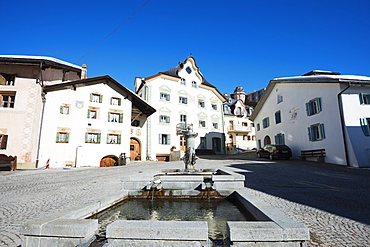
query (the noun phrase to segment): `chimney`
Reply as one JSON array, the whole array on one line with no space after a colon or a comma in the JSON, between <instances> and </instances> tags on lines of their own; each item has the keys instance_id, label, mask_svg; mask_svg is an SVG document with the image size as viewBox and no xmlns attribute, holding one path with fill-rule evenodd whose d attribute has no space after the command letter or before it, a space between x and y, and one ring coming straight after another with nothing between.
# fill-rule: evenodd
<instances>
[{"instance_id":1,"label":"chimney","mask_svg":"<svg viewBox=\"0 0 370 247\"><path fill-rule=\"evenodd\" d=\"M86 64L83 64L82 67L81 79L86 79L87 77L87 68Z\"/></svg>"}]
</instances>

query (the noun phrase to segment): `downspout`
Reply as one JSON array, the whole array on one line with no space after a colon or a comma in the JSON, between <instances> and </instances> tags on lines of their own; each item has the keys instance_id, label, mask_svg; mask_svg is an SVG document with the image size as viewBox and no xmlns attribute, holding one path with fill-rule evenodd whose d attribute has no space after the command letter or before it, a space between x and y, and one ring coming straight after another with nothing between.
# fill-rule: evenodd
<instances>
[{"instance_id":1,"label":"downspout","mask_svg":"<svg viewBox=\"0 0 370 247\"><path fill-rule=\"evenodd\" d=\"M147 116L146 133L146 160L150 160L151 157L149 155L149 124L150 118L149 120ZM147 96L147 87L145 84L144 89L144 100L148 101Z\"/></svg>"},{"instance_id":2,"label":"downspout","mask_svg":"<svg viewBox=\"0 0 370 247\"><path fill-rule=\"evenodd\" d=\"M342 95L346 90L350 88L350 84L349 82L346 88L345 88L337 95L338 99L338 103L340 116L342 132L342 135L344 143L344 147L346 163L347 166L350 166L349 162L348 151L347 142L345 132L345 124L343 108L342 99Z\"/></svg>"},{"instance_id":3,"label":"downspout","mask_svg":"<svg viewBox=\"0 0 370 247\"><path fill-rule=\"evenodd\" d=\"M38 139L36 157L36 168L38 168L39 159L40 149L40 145L42 128L43 122L45 105L46 101L46 96L45 98L46 93L44 91L44 83L42 73L42 68L43 64L44 63L40 62L40 71L39 78L41 83L40 84L41 88L42 86L42 91L41 95L42 99L42 109L40 123Z\"/></svg>"}]
</instances>

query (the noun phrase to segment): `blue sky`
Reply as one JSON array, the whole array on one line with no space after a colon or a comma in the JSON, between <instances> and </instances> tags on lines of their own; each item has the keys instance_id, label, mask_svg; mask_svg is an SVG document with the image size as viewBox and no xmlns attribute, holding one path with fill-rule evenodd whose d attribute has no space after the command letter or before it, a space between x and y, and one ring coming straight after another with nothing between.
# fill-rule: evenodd
<instances>
[{"instance_id":1,"label":"blue sky","mask_svg":"<svg viewBox=\"0 0 370 247\"><path fill-rule=\"evenodd\" d=\"M128 88L132 90L134 77L147 77L172 68L192 54L206 79L223 93L232 93L236 86L242 86L248 92L266 87L270 80L279 77L301 75L314 69L329 70L349 74L370 76L370 0L270 0L266 1L234 0L225 1L215 0L182 1L166 0L150 0L148 4L90 53L82 57L149 0L115 0L99 1L95 0L33 1L18 1L0 0L3 11L0 25L2 32L0 43L0 55L32 55L49 56L80 65L87 64L89 77L104 75L108 74Z\"/></svg>"}]
</instances>

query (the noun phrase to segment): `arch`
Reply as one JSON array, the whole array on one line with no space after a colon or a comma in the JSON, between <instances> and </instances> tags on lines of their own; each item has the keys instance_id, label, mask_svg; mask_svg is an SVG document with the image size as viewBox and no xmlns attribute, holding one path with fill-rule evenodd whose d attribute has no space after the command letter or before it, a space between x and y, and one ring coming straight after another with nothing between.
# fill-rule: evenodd
<instances>
[{"instance_id":1,"label":"arch","mask_svg":"<svg viewBox=\"0 0 370 247\"><path fill-rule=\"evenodd\" d=\"M264 138L264 145L272 144L271 143L271 139L267 134Z\"/></svg>"},{"instance_id":2,"label":"arch","mask_svg":"<svg viewBox=\"0 0 370 247\"><path fill-rule=\"evenodd\" d=\"M106 167L117 166L118 164L118 157L114 155L106 155L108 156L104 156L101 160L100 163L100 167Z\"/></svg>"},{"instance_id":3,"label":"arch","mask_svg":"<svg viewBox=\"0 0 370 247\"><path fill-rule=\"evenodd\" d=\"M133 160L140 160L142 159L141 150L141 143L139 139L132 137L130 139L130 159Z\"/></svg>"}]
</instances>

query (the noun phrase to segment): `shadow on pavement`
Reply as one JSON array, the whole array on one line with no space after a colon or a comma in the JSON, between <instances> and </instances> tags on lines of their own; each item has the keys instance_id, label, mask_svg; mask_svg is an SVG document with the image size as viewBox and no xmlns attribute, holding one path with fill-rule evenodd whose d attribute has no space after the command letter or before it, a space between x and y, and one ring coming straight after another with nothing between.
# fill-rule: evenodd
<instances>
[{"instance_id":1,"label":"shadow on pavement","mask_svg":"<svg viewBox=\"0 0 370 247\"><path fill-rule=\"evenodd\" d=\"M334 214L364 223L370 225L370 170L366 169L352 168L329 164L302 161L298 160L277 160L271 161L267 159L258 159L254 153L247 154L217 156L200 156L201 158L211 160L231 160L230 167L237 168L237 172L245 176L245 186L252 189L256 190L294 202L309 206ZM232 160L238 160L238 163L233 164ZM244 164L239 162L243 160L247 161Z\"/></svg>"}]
</instances>

